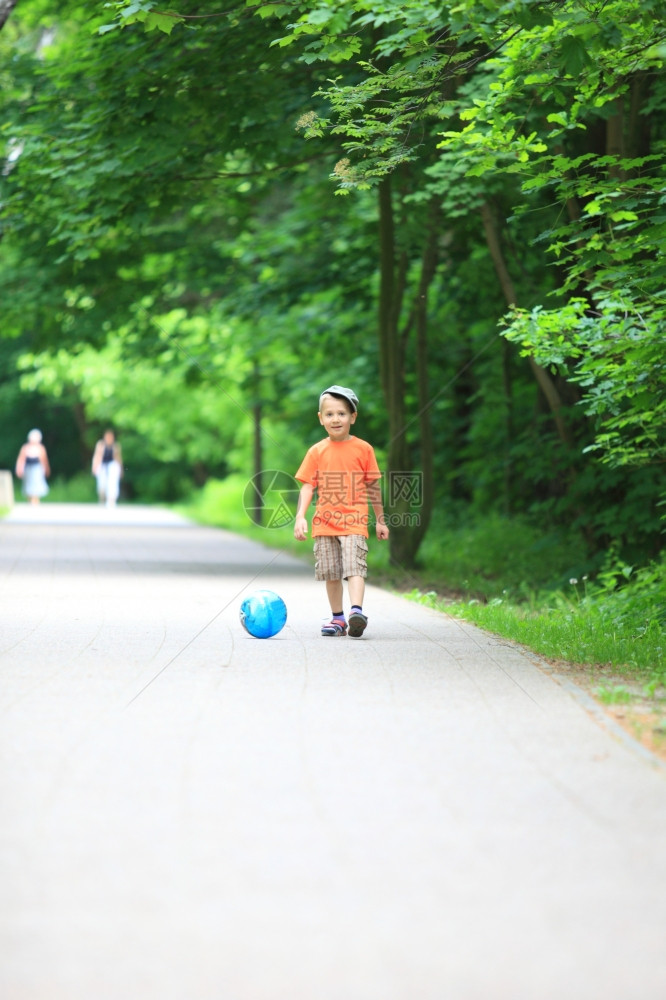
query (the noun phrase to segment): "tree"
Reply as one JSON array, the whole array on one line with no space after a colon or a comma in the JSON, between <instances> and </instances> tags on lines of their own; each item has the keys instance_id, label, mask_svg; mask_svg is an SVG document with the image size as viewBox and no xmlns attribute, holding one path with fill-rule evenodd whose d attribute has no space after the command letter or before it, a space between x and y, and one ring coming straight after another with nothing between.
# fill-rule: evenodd
<instances>
[{"instance_id":1,"label":"tree","mask_svg":"<svg viewBox=\"0 0 666 1000\"><path fill-rule=\"evenodd\" d=\"M193 380L234 381L240 414L260 409L260 402L250 400L256 379L245 375L242 365L253 357L272 378L272 358L288 353L266 335L279 313L322 283L323 246L305 270L300 247L281 219L292 212L295 228L305 224L296 211L303 187L312 186L298 134L282 122L312 90L311 73L264 45L260 26L239 4L222 19L236 34L242 62L217 32L190 32L172 44L138 30L90 36L90 27L103 28L104 12L91 18L84 7L73 3L60 10L49 49L39 53L30 41L12 90L6 94L7 167L2 177L2 287L6 308L4 334L28 339L27 365L37 356L43 377L23 383L57 395L61 378L47 379L46 372L62 371L65 350L79 372L82 358L92 369L88 385L96 384L94 346L101 362L129 369L128 386L147 362L173 386L174 373L182 380L183 416ZM242 362L226 351L222 373L214 324L232 328ZM184 309L192 324L197 317L208 333L195 348L185 319L175 327L163 320ZM81 377L67 381L71 406L92 409ZM177 433L169 435L172 445L182 440L181 460L201 464ZM280 284L275 280L274 259L293 258ZM118 406L133 428L146 422L133 419L126 405ZM111 383L117 400L123 384L119 371ZM181 363L193 351L199 367ZM182 433L192 436L192 412ZM268 224L273 243L260 236ZM241 436L243 420L231 424ZM214 444L209 465L216 468ZM274 395L263 387L266 403Z\"/></svg>"},{"instance_id":2,"label":"tree","mask_svg":"<svg viewBox=\"0 0 666 1000\"><path fill-rule=\"evenodd\" d=\"M461 505L483 511L497 507L567 524L575 517L596 546L631 530L621 498L639 482L653 509L658 492L647 468L637 476L602 468L584 448L601 444L613 404L624 446L637 458L659 414L660 391L655 329L662 275L650 237L660 238L657 194L662 178L660 125L664 118L658 47L662 6L652 3L645 18L635 5L519 2L442 4L421 0L401 6L387 0L189 7L166 13L148 0L117 5L117 22L73 1L60 6L55 36L42 0L29 0L11 18L13 59L4 61L5 168L0 179L0 278L8 333L48 371L63 348L70 357L85 355L92 372L113 344L118 365L163 377L187 424L173 437L189 476L197 480L219 466L215 441L203 434L210 461L195 461L187 436L197 437L196 394L217 383L236 400L225 465L251 472L253 439L256 465L294 468L307 435L317 435L312 406L318 388L333 380L354 385L361 397L364 426L392 473L423 472L422 524L414 530L412 495L397 490L391 558L405 566L413 561L430 518ZM630 399L627 365L618 364L638 343L656 376L637 381ZM609 304L608 283L621 288L627 322L620 338ZM498 324L511 301L509 337L498 337ZM392 424L388 431L376 396L382 389ZM514 342L520 334L530 357L522 361ZM222 349L221 331L231 331L233 350ZM71 399L80 414L82 390L75 384ZM604 301L608 324L594 327ZM574 346L582 328L589 348ZM140 417L148 434L151 409ZM602 410L589 410L596 391ZM155 400L156 425L165 423ZM644 314L650 330L638 335Z\"/></svg>"},{"instance_id":3,"label":"tree","mask_svg":"<svg viewBox=\"0 0 666 1000\"><path fill-rule=\"evenodd\" d=\"M542 24L532 26L509 40L496 60L491 85L469 106L459 109L463 127L445 134L445 146L468 158L471 174L510 173L520 176L523 198L517 210L524 214L546 197L565 208L568 220L550 225L540 236L563 276L560 305L548 310L541 301L532 308L513 308L505 324L505 336L520 345L533 363L561 371L581 388L581 406L598 428L591 447L613 464L662 461L666 393L659 345L664 318L661 296L663 273L660 250L665 231L660 207L664 178L664 143L655 143L646 124L655 112L664 113L666 90L663 74L666 5L658 2L637 5L620 1L602 5L559 4L552 12L542 10Z\"/></svg>"},{"instance_id":4,"label":"tree","mask_svg":"<svg viewBox=\"0 0 666 1000\"><path fill-rule=\"evenodd\" d=\"M520 183L513 213L548 210L549 227L539 237L556 257L563 280L558 292L562 304L548 311L539 300L534 307L520 308L502 253L498 227L487 199L480 208L489 250L511 311L504 331L507 339L520 343L551 409L563 444L572 440L552 369L581 388L582 408L598 428L592 448L614 463L662 461L665 394L661 346L663 273L660 250L664 234L660 201L664 178L663 144L655 146L646 123L653 112L664 113L665 4L657 0L638 6L625 0L608 3L470 3L443 6L425 1L401 10L379 0L305 9L281 44L306 40L307 58L356 62L359 78L346 85L339 77L318 93L329 101L333 114L310 119L309 135L321 135L328 129L341 136L349 159L338 178L344 190L374 183L388 190L387 177L429 155L426 137L441 121L442 150L467 158L469 176L488 180L514 174ZM361 52L362 27L375 26L371 56ZM559 205L569 212L569 222L556 221ZM601 124L606 139L600 149L594 140ZM401 408L391 387L386 405ZM581 147L581 129L592 141ZM437 184L421 184L436 193Z\"/></svg>"}]
</instances>

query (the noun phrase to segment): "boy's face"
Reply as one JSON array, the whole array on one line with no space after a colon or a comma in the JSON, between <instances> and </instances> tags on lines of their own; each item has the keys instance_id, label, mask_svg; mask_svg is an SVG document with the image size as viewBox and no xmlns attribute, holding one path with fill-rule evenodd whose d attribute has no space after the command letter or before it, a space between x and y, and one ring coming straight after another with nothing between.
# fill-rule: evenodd
<instances>
[{"instance_id":1,"label":"boy's face","mask_svg":"<svg viewBox=\"0 0 666 1000\"><path fill-rule=\"evenodd\" d=\"M337 398L327 394L322 397L318 414L320 422L332 440L341 441L349 438L351 425L355 422L357 414L352 411L346 400Z\"/></svg>"}]
</instances>

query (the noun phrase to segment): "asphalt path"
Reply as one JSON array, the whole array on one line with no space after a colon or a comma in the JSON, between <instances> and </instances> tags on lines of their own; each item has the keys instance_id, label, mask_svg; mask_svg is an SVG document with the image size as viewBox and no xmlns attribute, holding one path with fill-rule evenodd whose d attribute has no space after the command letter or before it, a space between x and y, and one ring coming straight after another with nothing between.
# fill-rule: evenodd
<instances>
[{"instance_id":1,"label":"asphalt path","mask_svg":"<svg viewBox=\"0 0 666 1000\"><path fill-rule=\"evenodd\" d=\"M0 529L0 996L6 1000L642 1000L666 998L666 769L592 709L592 703L523 650L443 614L369 586L365 604L370 624L363 639L322 639L318 631L328 608L308 564L222 531L195 526L156 508L18 505ZM290 613L285 629L271 640L251 639L239 625L241 598L261 586L282 594Z\"/></svg>"}]
</instances>

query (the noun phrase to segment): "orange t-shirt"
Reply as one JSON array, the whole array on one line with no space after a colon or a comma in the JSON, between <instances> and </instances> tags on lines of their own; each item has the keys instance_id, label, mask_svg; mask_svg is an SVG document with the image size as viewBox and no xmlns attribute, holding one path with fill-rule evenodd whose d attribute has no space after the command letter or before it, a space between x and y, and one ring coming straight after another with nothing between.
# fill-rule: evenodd
<instances>
[{"instance_id":1,"label":"orange t-shirt","mask_svg":"<svg viewBox=\"0 0 666 1000\"><path fill-rule=\"evenodd\" d=\"M297 480L312 485L317 491L316 507L312 523L312 536L361 535L368 537L368 508L367 483L379 480L381 475L372 445L352 435L348 440L336 442L327 438L312 446L308 451L295 476Z\"/></svg>"}]
</instances>

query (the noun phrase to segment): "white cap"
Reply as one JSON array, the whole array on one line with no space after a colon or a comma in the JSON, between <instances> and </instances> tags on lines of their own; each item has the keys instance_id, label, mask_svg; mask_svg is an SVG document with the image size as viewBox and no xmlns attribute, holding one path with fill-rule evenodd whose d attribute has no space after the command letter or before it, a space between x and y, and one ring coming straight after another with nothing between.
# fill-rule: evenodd
<instances>
[{"instance_id":1,"label":"white cap","mask_svg":"<svg viewBox=\"0 0 666 1000\"><path fill-rule=\"evenodd\" d=\"M357 412L359 400L355 393L349 388L337 385L334 385L321 392L319 404L321 409L321 400L324 395L328 394L339 397L345 398L350 404L354 412Z\"/></svg>"}]
</instances>

